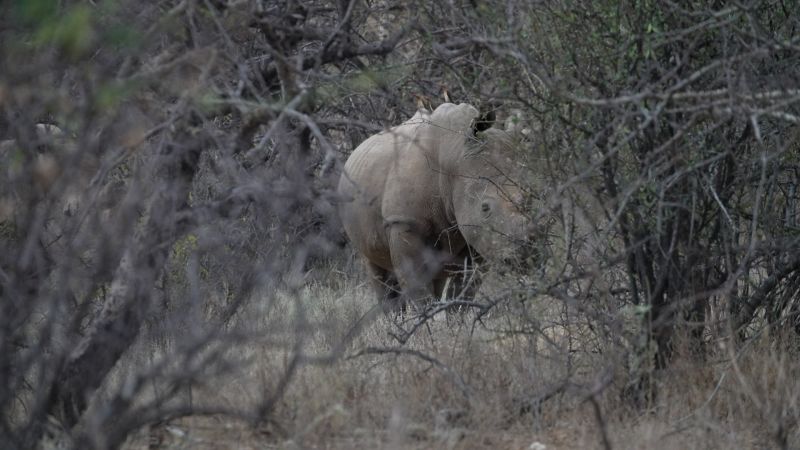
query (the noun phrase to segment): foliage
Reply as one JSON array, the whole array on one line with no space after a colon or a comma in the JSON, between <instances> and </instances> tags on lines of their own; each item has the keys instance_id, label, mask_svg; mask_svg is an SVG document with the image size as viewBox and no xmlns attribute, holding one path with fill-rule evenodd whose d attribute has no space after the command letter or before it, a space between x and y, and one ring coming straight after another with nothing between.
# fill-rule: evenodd
<instances>
[{"instance_id":1,"label":"foliage","mask_svg":"<svg viewBox=\"0 0 800 450\"><path fill-rule=\"evenodd\" d=\"M596 406L599 428L607 439L600 400L617 396L637 408L658 404L658 387L686 349L695 362L717 355L738 372L739 353L766 338L781 375L800 329L800 230L797 186L800 179L800 46L797 2L527 2L516 0L394 1L198 0L17 1L0 3L0 317L0 418L0 443L30 449L53 437L74 448L117 448L142 427L186 416L222 414L265 426L281 423L281 401L303 366L333 364L346 354L353 358L392 354L431 363L468 398L479 386L413 345L435 313L449 306L436 303L413 317L384 320L372 309L357 312L344 326L315 319L302 294L315 277L344 285L361 272L343 250L334 190L344 158L368 136L445 101L468 102L526 131L518 145L519 163L527 168L525 212L542 225L541 247L521 277L499 277L467 305L475 310L463 317L480 333L527 343L532 357L555 330L572 330L548 357L562 365L536 405L567 392ZM221 402L198 405L183 394L215 377L232 376L245 364L231 351L259 343L284 352L256 401L244 409ZM797 409L759 410L775 443L786 447ZM362 339L368 324L385 324L395 343L377 349ZM310 333L336 328L325 356L310 356ZM136 365L134 351L155 336L164 355ZM267 328L254 325L252 308L271 319ZM532 411L530 396L512 401L517 411ZM742 395L763 398L742 384ZM522 391L523 381L505 380ZM731 353L713 353L722 344Z\"/></svg>"}]
</instances>

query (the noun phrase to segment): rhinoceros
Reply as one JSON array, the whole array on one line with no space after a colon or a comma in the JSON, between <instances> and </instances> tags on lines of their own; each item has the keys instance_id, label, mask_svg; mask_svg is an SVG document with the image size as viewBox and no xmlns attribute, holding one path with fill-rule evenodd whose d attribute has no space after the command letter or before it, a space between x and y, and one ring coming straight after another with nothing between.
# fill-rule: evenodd
<instances>
[{"instance_id":1,"label":"rhinoceros","mask_svg":"<svg viewBox=\"0 0 800 450\"><path fill-rule=\"evenodd\" d=\"M519 170L514 153L514 137L508 132L496 128L472 105L444 103L430 113L422 110L402 124L368 138L355 149L347 160L338 185L338 193L341 199L340 214L346 235L365 260L378 297L385 305L404 308L407 303L417 304L421 299L441 296L448 277L460 268L469 268L476 255L485 260L513 261L534 235L529 217L520 210L525 194L514 176Z\"/></svg>"}]
</instances>

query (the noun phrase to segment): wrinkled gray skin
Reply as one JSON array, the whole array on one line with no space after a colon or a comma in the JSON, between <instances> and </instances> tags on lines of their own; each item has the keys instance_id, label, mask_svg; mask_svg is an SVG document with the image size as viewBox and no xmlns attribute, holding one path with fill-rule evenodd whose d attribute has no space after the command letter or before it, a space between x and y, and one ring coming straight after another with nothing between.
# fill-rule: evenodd
<instances>
[{"instance_id":1,"label":"wrinkled gray skin","mask_svg":"<svg viewBox=\"0 0 800 450\"><path fill-rule=\"evenodd\" d=\"M522 190L512 181L518 169L513 154L513 135L498 129L480 130L489 126L478 121L479 113L471 104L447 104L440 105L433 113L419 112L405 123L369 138L356 148L347 161L338 188L342 203L340 213L346 233L354 246L366 260L379 300L389 300L396 307L432 296L440 297L448 275L472 262L473 250L486 260L512 261L532 235L530 220L517 209L523 199ZM396 300L398 292L402 293L401 301Z\"/></svg>"}]
</instances>

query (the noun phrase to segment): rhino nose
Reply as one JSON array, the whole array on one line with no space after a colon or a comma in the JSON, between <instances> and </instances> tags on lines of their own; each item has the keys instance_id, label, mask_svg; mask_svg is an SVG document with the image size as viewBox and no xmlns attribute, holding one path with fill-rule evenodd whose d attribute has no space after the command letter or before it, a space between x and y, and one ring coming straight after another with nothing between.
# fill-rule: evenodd
<instances>
[{"instance_id":1,"label":"rhino nose","mask_svg":"<svg viewBox=\"0 0 800 450\"><path fill-rule=\"evenodd\" d=\"M525 235L528 242L533 242L541 240L546 239L548 232L548 228L546 224L539 222L532 221L527 224L526 229L526 233Z\"/></svg>"},{"instance_id":2,"label":"rhino nose","mask_svg":"<svg viewBox=\"0 0 800 450\"><path fill-rule=\"evenodd\" d=\"M522 246L526 246L533 242L537 239L537 231L536 227L527 222L522 225L521 233L518 238L519 242Z\"/></svg>"},{"instance_id":3,"label":"rhino nose","mask_svg":"<svg viewBox=\"0 0 800 450\"><path fill-rule=\"evenodd\" d=\"M523 241L516 249L516 257L520 260L536 264L541 261L542 255L543 247L547 241L547 236L548 230L546 224L530 221L525 227Z\"/></svg>"}]
</instances>

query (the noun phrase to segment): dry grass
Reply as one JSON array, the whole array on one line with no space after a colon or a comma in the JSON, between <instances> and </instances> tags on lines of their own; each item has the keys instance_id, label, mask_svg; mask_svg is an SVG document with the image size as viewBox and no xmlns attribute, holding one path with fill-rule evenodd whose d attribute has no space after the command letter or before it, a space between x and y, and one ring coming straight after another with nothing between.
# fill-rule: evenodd
<instances>
[{"instance_id":1,"label":"dry grass","mask_svg":"<svg viewBox=\"0 0 800 450\"><path fill-rule=\"evenodd\" d=\"M758 341L736 354L715 347L704 363L680 355L667 373L659 374L659 396L655 403L644 410L634 410L620 397L626 382L618 355L595 353L602 344L586 343L580 327L549 327L547 334L501 333L517 324L518 312L491 316L483 326L437 320L419 330L404 347L436 359L436 364L411 354L356 354L367 347L398 347L389 333L394 327L384 316L372 321L347 345L343 357L330 364L305 364L297 371L268 424L255 427L226 417L191 417L151 427L128 442L127 449L373 448L470 449L603 448L603 432L612 448L778 448L785 443L787 449L800 445L796 422L800 416L800 365L792 352ZM292 295L281 293L274 303L254 302L245 325L260 332L261 340L235 350L242 367L192 390L195 404L219 404L246 409L271 393L288 364L298 335L303 339L303 351L310 356L328 355L344 338L354 322L372 307L372 299L360 280L341 278L334 283L311 283ZM523 400L542 396L567 379L571 384L564 392L549 397L539 408L525 409ZM539 325L557 323L562 313L557 305L539 306ZM587 395L604 380L611 380L596 392L600 418ZM297 327L298 307L304 311L307 326Z\"/></svg>"}]
</instances>

